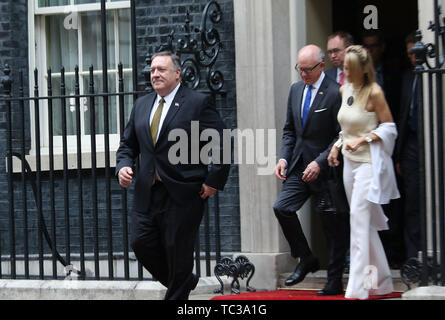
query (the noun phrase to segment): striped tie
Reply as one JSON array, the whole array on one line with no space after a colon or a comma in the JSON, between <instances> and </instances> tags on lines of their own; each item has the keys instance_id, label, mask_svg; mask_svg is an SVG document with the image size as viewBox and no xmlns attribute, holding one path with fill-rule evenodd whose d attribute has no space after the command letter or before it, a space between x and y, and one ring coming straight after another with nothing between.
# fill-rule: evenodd
<instances>
[{"instance_id":1,"label":"striped tie","mask_svg":"<svg viewBox=\"0 0 445 320\"><path fill-rule=\"evenodd\" d=\"M164 98L162 98L159 103L159 105L154 115L151 125L150 129L153 142L154 146L156 146L157 138L159 127L161 116L165 101Z\"/></svg>"}]
</instances>

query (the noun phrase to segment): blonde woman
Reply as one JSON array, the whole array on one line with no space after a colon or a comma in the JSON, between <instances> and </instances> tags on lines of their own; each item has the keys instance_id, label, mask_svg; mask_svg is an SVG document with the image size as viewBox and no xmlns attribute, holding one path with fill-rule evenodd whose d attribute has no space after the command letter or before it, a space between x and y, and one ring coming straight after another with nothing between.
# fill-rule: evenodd
<instances>
[{"instance_id":1,"label":"blonde woman","mask_svg":"<svg viewBox=\"0 0 445 320\"><path fill-rule=\"evenodd\" d=\"M388 229L387 220L380 205L400 196L397 189L391 157L397 135L397 131L388 105L385 99L383 91L377 83L372 59L367 49L361 46L349 46L346 51L344 70L348 83L341 87L342 105L338 114L338 120L341 126L340 138L332 148L328 158L329 165L339 165L338 154L341 150L344 161L344 169L343 173L345 189L350 206L350 269L349 278L345 298L366 299L371 295L383 295L393 292L393 285L389 267L378 231Z\"/></svg>"}]
</instances>

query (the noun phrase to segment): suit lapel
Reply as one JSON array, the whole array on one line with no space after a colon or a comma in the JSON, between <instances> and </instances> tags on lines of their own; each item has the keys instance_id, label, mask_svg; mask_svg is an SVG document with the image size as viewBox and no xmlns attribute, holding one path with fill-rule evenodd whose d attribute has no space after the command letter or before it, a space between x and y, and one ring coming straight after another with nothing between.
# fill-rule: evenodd
<instances>
[{"instance_id":1,"label":"suit lapel","mask_svg":"<svg viewBox=\"0 0 445 320\"><path fill-rule=\"evenodd\" d=\"M297 87L296 94L296 104L294 107L295 112L297 125L301 132L302 128L302 118L301 116L302 110L301 111L302 105L303 97L305 85L301 81L301 85Z\"/></svg>"},{"instance_id":2,"label":"suit lapel","mask_svg":"<svg viewBox=\"0 0 445 320\"><path fill-rule=\"evenodd\" d=\"M306 120L306 124L304 128L305 129L307 128L310 121L315 110L317 110L323 100L326 95L327 86L326 83L326 79L324 79L322 83L312 104Z\"/></svg>"},{"instance_id":3,"label":"suit lapel","mask_svg":"<svg viewBox=\"0 0 445 320\"><path fill-rule=\"evenodd\" d=\"M184 92L182 84L181 85L173 100L171 104L168 112L165 119L164 119L159 136L158 140L162 139L161 138L165 133L168 127L169 123L173 120L180 108L183 103Z\"/></svg>"},{"instance_id":4,"label":"suit lapel","mask_svg":"<svg viewBox=\"0 0 445 320\"><path fill-rule=\"evenodd\" d=\"M154 147L150 129L150 116L156 100L157 94L154 92L151 97L150 95L147 100L147 110L148 110L145 114L144 112L144 117L143 122L147 124L146 127L146 133L148 136L149 144L153 147Z\"/></svg>"}]
</instances>

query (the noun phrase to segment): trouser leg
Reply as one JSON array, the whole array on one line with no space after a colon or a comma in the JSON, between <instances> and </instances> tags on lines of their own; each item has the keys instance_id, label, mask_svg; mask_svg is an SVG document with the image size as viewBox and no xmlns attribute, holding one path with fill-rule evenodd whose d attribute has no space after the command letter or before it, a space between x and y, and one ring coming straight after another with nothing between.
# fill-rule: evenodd
<instances>
[{"instance_id":1,"label":"trouser leg","mask_svg":"<svg viewBox=\"0 0 445 320\"><path fill-rule=\"evenodd\" d=\"M196 198L190 200L188 204L178 205L172 204L164 217L163 232L167 255L167 260L169 268L169 280L168 289L164 299L168 300L187 300L191 289L190 286L196 276L192 274L194 263L193 256L196 240L199 230L199 226L203 215L204 203L198 195Z\"/></svg>"},{"instance_id":2,"label":"trouser leg","mask_svg":"<svg viewBox=\"0 0 445 320\"><path fill-rule=\"evenodd\" d=\"M291 255L295 258L299 257L302 258L313 255L303 231L296 211L299 210L310 196L310 192L308 186L299 178L297 174L291 174L283 184L283 186L278 198L274 204L273 209L281 227L284 235L290 246L291 251Z\"/></svg>"},{"instance_id":3,"label":"trouser leg","mask_svg":"<svg viewBox=\"0 0 445 320\"><path fill-rule=\"evenodd\" d=\"M149 212L145 213L133 212L132 223L132 240L131 244L137 258L141 263L153 276L157 280L167 287L166 299L187 299L190 292L190 286L194 279L193 270L193 255L195 242L203 212L203 202L198 195L185 204L178 205L170 198L166 189L162 184L158 184L152 194Z\"/></svg>"},{"instance_id":4,"label":"trouser leg","mask_svg":"<svg viewBox=\"0 0 445 320\"><path fill-rule=\"evenodd\" d=\"M328 213L320 212L323 228L326 238L326 242L329 254L328 277L328 281L333 280L342 279L345 262L346 252L348 248L349 230L349 226L348 215L345 213Z\"/></svg>"}]
</instances>

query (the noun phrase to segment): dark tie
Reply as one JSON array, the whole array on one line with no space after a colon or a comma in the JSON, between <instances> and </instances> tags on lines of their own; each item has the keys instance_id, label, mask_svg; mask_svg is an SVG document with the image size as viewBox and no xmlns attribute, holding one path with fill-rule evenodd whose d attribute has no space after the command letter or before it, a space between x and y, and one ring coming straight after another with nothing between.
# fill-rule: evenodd
<instances>
[{"instance_id":1,"label":"dark tie","mask_svg":"<svg viewBox=\"0 0 445 320\"><path fill-rule=\"evenodd\" d=\"M159 127L161 116L165 101L164 98L161 98L159 105L154 115L150 128L153 144L156 145Z\"/></svg>"},{"instance_id":2,"label":"dark tie","mask_svg":"<svg viewBox=\"0 0 445 320\"><path fill-rule=\"evenodd\" d=\"M412 131L416 132L417 128L417 116L418 102L419 88L418 79L416 74L413 82L412 95L410 109L409 126Z\"/></svg>"},{"instance_id":3,"label":"dark tie","mask_svg":"<svg viewBox=\"0 0 445 320\"><path fill-rule=\"evenodd\" d=\"M307 91L303 107L303 111L302 120L303 127L305 125L310 108L311 103L312 91L312 85L308 85L307 87Z\"/></svg>"}]
</instances>

